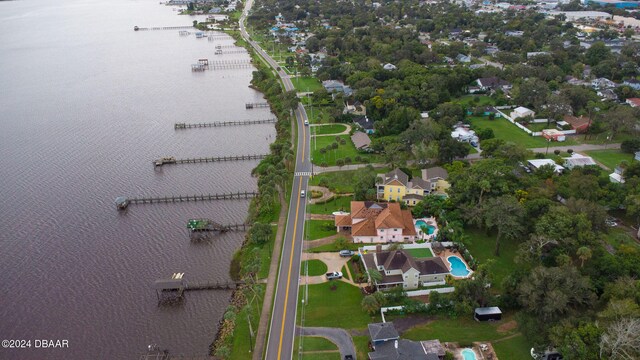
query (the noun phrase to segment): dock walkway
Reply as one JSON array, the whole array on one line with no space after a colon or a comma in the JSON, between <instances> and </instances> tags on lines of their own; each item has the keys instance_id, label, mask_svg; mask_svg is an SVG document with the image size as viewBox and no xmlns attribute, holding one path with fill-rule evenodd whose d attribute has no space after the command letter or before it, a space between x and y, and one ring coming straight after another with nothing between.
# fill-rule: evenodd
<instances>
[{"instance_id":1,"label":"dock walkway","mask_svg":"<svg viewBox=\"0 0 640 360\"><path fill-rule=\"evenodd\" d=\"M153 161L153 165L157 167L170 164L177 164L200 163L219 162L236 161L255 160L259 160L263 159L269 155L267 154L256 154L254 155L242 155L228 156L208 157L194 158L176 159L172 157L167 157L156 160Z\"/></svg>"},{"instance_id":2,"label":"dock walkway","mask_svg":"<svg viewBox=\"0 0 640 360\"><path fill-rule=\"evenodd\" d=\"M274 118L270 119L248 120L229 121L206 123L175 123L173 128L177 130L180 129L200 128L213 127L222 127L226 126L247 125L259 124L270 123L275 123L277 119Z\"/></svg>"}]
</instances>

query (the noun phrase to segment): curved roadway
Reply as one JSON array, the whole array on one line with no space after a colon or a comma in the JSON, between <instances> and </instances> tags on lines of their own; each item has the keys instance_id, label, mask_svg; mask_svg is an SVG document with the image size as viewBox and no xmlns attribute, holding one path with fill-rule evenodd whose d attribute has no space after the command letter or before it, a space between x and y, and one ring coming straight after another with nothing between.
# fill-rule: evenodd
<instances>
[{"instance_id":1,"label":"curved roadway","mask_svg":"<svg viewBox=\"0 0 640 360\"><path fill-rule=\"evenodd\" d=\"M295 112L298 130L296 162L294 178L285 234L277 280L276 290L268 337L265 359L269 360L276 359L292 359L296 318L296 309L299 285L299 278L306 209L306 198L300 198L301 189L306 191L311 170L308 126L303 126L308 114L300 103ZM251 39L245 28L246 17L253 4L253 0L247 0L239 23L241 35L272 68L276 70L284 85L286 91L295 90L289 77L279 66L259 45Z\"/></svg>"}]
</instances>

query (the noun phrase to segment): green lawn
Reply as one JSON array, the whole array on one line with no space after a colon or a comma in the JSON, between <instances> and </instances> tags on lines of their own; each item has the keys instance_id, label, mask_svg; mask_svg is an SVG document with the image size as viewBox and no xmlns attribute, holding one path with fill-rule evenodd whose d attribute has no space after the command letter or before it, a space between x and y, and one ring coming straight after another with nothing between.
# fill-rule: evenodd
<instances>
[{"instance_id":1,"label":"green lawn","mask_svg":"<svg viewBox=\"0 0 640 360\"><path fill-rule=\"evenodd\" d=\"M496 118L492 121L487 117L470 117L469 119L473 129L477 131L478 129L487 128L492 129L496 138L521 144L528 148L541 148L547 146L547 141L541 137L532 137L512 123L503 118ZM562 146L575 144L574 140L568 140L562 143L552 143L552 145L562 145Z\"/></svg>"},{"instance_id":2,"label":"green lawn","mask_svg":"<svg viewBox=\"0 0 640 360\"><path fill-rule=\"evenodd\" d=\"M305 105L306 112L308 116L309 120L311 124L330 123L334 123L334 120L329 114L327 107L319 106L314 104L313 106ZM307 103L303 101L303 103Z\"/></svg>"},{"instance_id":3,"label":"green lawn","mask_svg":"<svg viewBox=\"0 0 640 360\"><path fill-rule=\"evenodd\" d=\"M336 137L332 136L328 136L314 137L310 145L312 149L312 155L314 164L318 165L325 164L329 166L333 166L336 165L336 160L340 159L351 158L352 163L358 163L355 158L358 156L371 162L377 162L381 161L381 155L359 152L355 147L349 135L339 135L340 138L345 140L345 145L339 144L338 148L326 151L325 154L321 153L321 149L325 148L330 145L336 142Z\"/></svg>"},{"instance_id":4,"label":"green lawn","mask_svg":"<svg viewBox=\"0 0 640 360\"><path fill-rule=\"evenodd\" d=\"M350 243L345 247L340 248L336 248L333 243L324 245L314 247L306 251L311 253L328 252L337 252L341 250L347 249L355 251L357 251L360 244Z\"/></svg>"},{"instance_id":5,"label":"green lawn","mask_svg":"<svg viewBox=\"0 0 640 360\"><path fill-rule=\"evenodd\" d=\"M632 237L628 234L621 228L617 227L612 227L614 228L610 228L609 233L603 239L615 249L618 249L620 245L629 245L640 249L640 244Z\"/></svg>"},{"instance_id":6,"label":"green lawn","mask_svg":"<svg viewBox=\"0 0 640 360\"><path fill-rule=\"evenodd\" d=\"M610 170L614 170L622 161L632 162L634 157L633 154L624 153L617 149L613 149L609 150L599 150L585 151L586 154L590 156L596 161L604 165L610 169Z\"/></svg>"},{"instance_id":7,"label":"green lawn","mask_svg":"<svg viewBox=\"0 0 640 360\"><path fill-rule=\"evenodd\" d=\"M302 352L302 360L341 360L340 354L337 350L334 352L308 352L310 353ZM297 350L294 350L294 353L292 359L299 359L298 356Z\"/></svg>"},{"instance_id":8,"label":"green lawn","mask_svg":"<svg viewBox=\"0 0 640 360\"><path fill-rule=\"evenodd\" d=\"M294 348L297 351L301 339L303 346L303 351L319 351L334 350L338 350L338 347L334 343L323 337L313 336L305 336L301 337L296 335ZM306 355L304 358L307 359Z\"/></svg>"},{"instance_id":9,"label":"green lawn","mask_svg":"<svg viewBox=\"0 0 640 360\"><path fill-rule=\"evenodd\" d=\"M245 308L237 314L237 319L232 342L231 355L228 359L235 360L244 360L251 357L251 351L250 344L248 340L250 335L249 329L249 325L247 322L247 312ZM252 328L254 332L258 327L258 323L260 318L260 314L263 302L262 296L253 299L253 305L251 308L251 314L250 318L252 318ZM263 288L260 294L264 294L264 289L267 285L258 285Z\"/></svg>"},{"instance_id":10,"label":"green lawn","mask_svg":"<svg viewBox=\"0 0 640 360\"><path fill-rule=\"evenodd\" d=\"M478 153L478 150L470 144L468 143L466 143L466 144L469 149L469 154L473 154Z\"/></svg>"},{"instance_id":11,"label":"green lawn","mask_svg":"<svg viewBox=\"0 0 640 360\"><path fill-rule=\"evenodd\" d=\"M346 125L342 124L328 124L326 125L322 125L312 126L311 130L311 134L316 135L336 134L344 132L347 128Z\"/></svg>"},{"instance_id":12,"label":"green lawn","mask_svg":"<svg viewBox=\"0 0 640 360\"><path fill-rule=\"evenodd\" d=\"M332 220L308 220L306 223L305 233L306 232L305 240L314 240L324 238L333 235L337 233L334 221Z\"/></svg>"},{"instance_id":13,"label":"green lawn","mask_svg":"<svg viewBox=\"0 0 640 360\"><path fill-rule=\"evenodd\" d=\"M299 76L291 78L291 80L297 92L313 92L322 88L322 84L317 78L313 77L307 77Z\"/></svg>"},{"instance_id":14,"label":"green lawn","mask_svg":"<svg viewBox=\"0 0 640 360\"><path fill-rule=\"evenodd\" d=\"M433 257L433 255L430 249L426 248L421 248L419 249L404 249L404 250L415 258L428 258Z\"/></svg>"},{"instance_id":15,"label":"green lawn","mask_svg":"<svg viewBox=\"0 0 640 360\"><path fill-rule=\"evenodd\" d=\"M434 321L414 327L405 332L401 337L416 341L430 339L437 339L443 342L457 342L464 346L476 341L491 341L503 338L517 333L517 328L506 332L497 332L499 326L510 320L510 318L503 316L503 320L496 322L478 322L474 320L471 313L468 317L462 317L455 319L444 317L437 317Z\"/></svg>"},{"instance_id":16,"label":"green lawn","mask_svg":"<svg viewBox=\"0 0 640 360\"><path fill-rule=\"evenodd\" d=\"M532 346L523 335L518 335L513 338L497 342L493 342L492 345L499 359L527 360L531 359L530 353L530 349Z\"/></svg>"},{"instance_id":17,"label":"green lawn","mask_svg":"<svg viewBox=\"0 0 640 360\"><path fill-rule=\"evenodd\" d=\"M493 100L489 96L483 95L466 95L452 101L452 102L461 104L466 107L485 106L490 105L494 105ZM474 99L479 99L474 104Z\"/></svg>"},{"instance_id":18,"label":"green lawn","mask_svg":"<svg viewBox=\"0 0 640 360\"><path fill-rule=\"evenodd\" d=\"M328 271L327 265L323 261L315 259L310 260L302 261L301 266L301 270L300 268L301 275L304 275L305 269L306 264L308 264L308 276L318 276L326 274Z\"/></svg>"},{"instance_id":19,"label":"green lawn","mask_svg":"<svg viewBox=\"0 0 640 360\"><path fill-rule=\"evenodd\" d=\"M340 271L342 272L344 278L347 278L345 279L350 280L349 271L348 273L347 269L346 265L342 267Z\"/></svg>"},{"instance_id":20,"label":"green lawn","mask_svg":"<svg viewBox=\"0 0 640 360\"><path fill-rule=\"evenodd\" d=\"M359 288L347 283L340 281L331 281L322 284L308 285L309 296L305 311L305 322L304 326L335 327L349 329L362 329L366 328L368 324L374 320L367 313L362 310L361 303L363 296ZM298 314L301 314L302 296L300 296L298 307ZM300 293L304 295L304 286L300 286ZM335 286L335 290L331 290L331 286ZM299 315L297 319L302 319Z\"/></svg>"},{"instance_id":21,"label":"green lawn","mask_svg":"<svg viewBox=\"0 0 640 360\"><path fill-rule=\"evenodd\" d=\"M343 211L350 212L350 204L353 199L351 196L338 196L340 197L335 197L323 204L311 204L307 206L307 212L313 214L331 214L336 211Z\"/></svg>"},{"instance_id":22,"label":"green lawn","mask_svg":"<svg viewBox=\"0 0 640 360\"><path fill-rule=\"evenodd\" d=\"M370 338L367 336L352 336L353 340L357 353L355 357L357 359L368 359L369 348L369 344Z\"/></svg>"},{"instance_id":23,"label":"green lawn","mask_svg":"<svg viewBox=\"0 0 640 360\"><path fill-rule=\"evenodd\" d=\"M500 254L499 258L494 255L495 243L495 235L487 236L485 232L474 228L470 228L465 230L470 240L465 243L472 256L482 264L491 259L495 260L493 266L490 270L493 278L491 286L495 289L501 289L503 279L515 269L516 265L513 260L517 251L519 242L517 241L509 241L501 239Z\"/></svg>"},{"instance_id":24,"label":"green lawn","mask_svg":"<svg viewBox=\"0 0 640 360\"><path fill-rule=\"evenodd\" d=\"M272 228L272 235L268 243L263 245L262 246L259 251L260 255L260 269L258 273L258 278L263 279L269 277L269 269L272 255L272 251L276 236L277 230L277 226L273 225Z\"/></svg>"}]
</instances>

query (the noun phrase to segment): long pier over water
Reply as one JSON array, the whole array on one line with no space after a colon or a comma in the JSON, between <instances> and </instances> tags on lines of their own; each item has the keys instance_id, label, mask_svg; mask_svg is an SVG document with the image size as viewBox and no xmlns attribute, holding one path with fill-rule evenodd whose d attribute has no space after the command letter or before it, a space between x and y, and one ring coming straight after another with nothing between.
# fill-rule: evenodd
<instances>
[{"instance_id":1,"label":"long pier over water","mask_svg":"<svg viewBox=\"0 0 640 360\"><path fill-rule=\"evenodd\" d=\"M208 201L219 200L232 200L249 199L257 196L259 192L253 191L243 191L245 192L227 193L204 194L196 195L183 195L159 197L136 197L132 198L124 197L118 197L116 200L116 205L118 209L126 209L129 204L142 204L163 203L186 202Z\"/></svg>"},{"instance_id":2,"label":"long pier over water","mask_svg":"<svg viewBox=\"0 0 640 360\"><path fill-rule=\"evenodd\" d=\"M191 25L189 26L175 26L155 27L140 27L136 26L134 27L134 31L141 31L162 30L174 30L189 29L193 29L195 28Z\"/></svg>"},{"instance_id":3,"label":"long pier over water","mask_svg":"<svg viewBox=\"0 0 640 360\"><path fill-rule=\"evenodd\" d=\"M246 155L228 156L208 157L194 158L176 159L172 157L167 158L163 158L153 161L154 166L161 166L169 164L202 163L232 161L255 160L260 160L265 158L268 154L256 154L254 155Z\"/></svg>"},{"instance_id":4,"label":"long pier over water","mask_svg":"<svg viewBox=\"0 0 640 360\"><path fill-rule=\"evenodd\" d=\"M228 121L208 123L174 123L174 129L178 130L179 129L202 128L211 127L219 127L241 125L248 125L270 123L275 123L276 119L274 118L270 119L248 120Z\"/></svg>"}]
</instances>

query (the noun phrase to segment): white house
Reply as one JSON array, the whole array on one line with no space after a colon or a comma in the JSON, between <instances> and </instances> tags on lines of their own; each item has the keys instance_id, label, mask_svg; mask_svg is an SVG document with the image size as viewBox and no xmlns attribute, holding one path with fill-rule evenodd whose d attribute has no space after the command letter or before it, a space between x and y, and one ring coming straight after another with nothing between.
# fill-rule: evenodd
<instances>
[{"instance_id":1,"label":"white house","mask_svg":"<svg viewBox=\"0 0 640 360\"><path fill-rule=\"evenodd\" d=\"M338 231L350 231L354 243L386 243L393 242L414 241L419 239L410 210L402 210L399 203L394 202L386 203L381 203L366 201L352 201L350 214L336 215L334 222Z\"/></svg>"},{"instance_id":2,"label":"white house","mask_svg":"<svg viewBox=\"0 0 640 360\"><path fill-rule=\"evenodd\" d=\"M510 117L513 119L530 116L533 117L535 116L535 112L525 107L520 106L516 108L510 113Z\"/></svg>"},{"instance_id":3,"label":"white house","mask_svg":"<svg viewBox=\"0 0 640 360\"><path fill-rule=\"evenodd\" d=\"M623 175L623 171L621 168L617 167L616 167L613 173L609 174L609 178L612 183L621 183L621 184L625 182Z\"/></svg>"},{"instance_id":4,"label":"white house","mask_svg":"<svg viewBox=\"0 0 640 360\"><path fill-rule=\"evenodd\" d=\"M543 166L548 165L554 166L556 174L557 173L561 173L564 169L564 167L560 165L556 164L555 160L549 159L531 159L533 160L528 160L528 165L536 170Z\"/></svg>"},{"instance_id":5,"label":"white house","mask_svg":"<svg viewBox=\"0 0 640 360\"><path fill-rule=\"evenodd\" d=\"M597 165L597 164L591 157L582 155L580 154L575 153L570 157L566 158L562 158L565 160L564 165L565 167L569 169L573 169L575 167L579 167Z\"/></svg>"},{"instance_id":6,"label":"white house","mask_svg":"<svg viewBox=\"0 0 640 360\"><path fill-rule=\"evenodd\" d=\"M452 132L451 133L451 137L461 142L471 142L473 141L478 142L478 138L475 132L476 131L470 130L468 126L456 126Z\"/></svg>"},{"instance_id":7,"label":"white house","mask_svg":"<svg viewBox=\"0 0 640 360\"><path fill-rule=\"evenodd\" d=\"M384 71L385 70L396 70L397 68L396 66L390 63L388 63L383 66Z\"/></svg>"}]
</instances>

